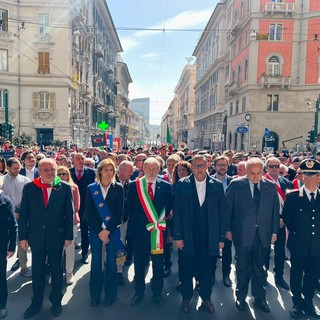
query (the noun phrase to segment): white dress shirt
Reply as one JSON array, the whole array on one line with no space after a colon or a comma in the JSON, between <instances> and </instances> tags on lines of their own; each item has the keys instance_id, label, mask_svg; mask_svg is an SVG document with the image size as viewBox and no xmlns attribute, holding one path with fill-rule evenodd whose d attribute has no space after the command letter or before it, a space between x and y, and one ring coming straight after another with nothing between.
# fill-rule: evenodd
<instances>
[{"instance_id":1,"label":"white dress shirt","mask_svg":"<svg viewBox=\"0 0 320 320\"><path fill-rule=\"evenodd\" d=\"M205 200L206 190L206 179L200 182L195 178L195 182L198 198L200 206L202 206Z\"/></svg>"}]
</instances>

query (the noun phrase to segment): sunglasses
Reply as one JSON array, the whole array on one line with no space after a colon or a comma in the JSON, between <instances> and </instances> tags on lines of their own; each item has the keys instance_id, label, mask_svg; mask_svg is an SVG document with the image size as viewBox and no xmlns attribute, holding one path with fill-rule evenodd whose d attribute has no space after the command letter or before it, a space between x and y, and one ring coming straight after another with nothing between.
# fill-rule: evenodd
<instances>
[{"instance_id":1,"label":"sunglasses","mask_svg":"<svg viewBox=\"0 0 320 320\"><path fill-rule=\"evenodd\" d=\"M277 169L281 166L279 165L268 165L268 167L272 169L277 168Z\"/></svg>"},{"instance_id":2,"label":"sunglasses","mask_svg":"<svg viewBox=\"0 0 320 320\"><path fill-rule=\"evenodd\" d=\"M67 176L68 174L69 173L62 172L57 174L59 176Z\"/></svg>"}]
</instances>

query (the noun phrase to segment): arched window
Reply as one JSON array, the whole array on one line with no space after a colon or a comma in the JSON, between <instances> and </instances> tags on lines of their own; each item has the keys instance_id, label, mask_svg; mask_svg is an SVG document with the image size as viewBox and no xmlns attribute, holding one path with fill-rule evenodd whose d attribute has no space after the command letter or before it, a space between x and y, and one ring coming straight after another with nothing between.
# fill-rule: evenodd
<instances>
[{"instance_id":1,"label":"arched window","mask_svg":"<svg viewBox=\"0 0 320 320\"><path fill-rule=\"evenodd\" d=\"M275 76L279 76L280 74L280 60L278 56L271 56L268 61L268 66L267 71L268 69L268 75Z\"/></svg>"}]
</instances>

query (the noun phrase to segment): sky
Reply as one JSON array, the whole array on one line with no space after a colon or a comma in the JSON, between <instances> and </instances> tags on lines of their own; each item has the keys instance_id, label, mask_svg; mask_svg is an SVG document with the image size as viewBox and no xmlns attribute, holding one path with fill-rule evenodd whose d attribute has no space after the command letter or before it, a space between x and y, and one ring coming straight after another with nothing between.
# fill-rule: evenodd
<instances>
[{"instance_id":1,"label":"sky","mask_svg":"<svg viewBox=\"0 0 320 320\"><path fill-rule=\"evenodd\" d=\"M183 70L194 50L201 35L213 12L218 0L106 0L123 50L121 54L123 62L127 64L133 82L129 86L129 99L150 97L150 124L160 124L161 119L174 97L174 91ZM194 64L194 59L189 63Z\"/></svg>"}]
</instances>

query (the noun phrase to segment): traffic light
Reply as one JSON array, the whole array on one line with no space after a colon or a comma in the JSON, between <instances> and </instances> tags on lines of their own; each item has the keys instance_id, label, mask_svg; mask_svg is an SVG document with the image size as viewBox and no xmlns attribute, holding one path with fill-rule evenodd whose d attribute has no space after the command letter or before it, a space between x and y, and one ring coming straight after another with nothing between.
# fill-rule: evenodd
<instances>
[{"instance_id":1,"label":"traffic light","mask_svg":"<svg viewBox=\"0 0 320 320\"><path fill-rule=\"evenodd\" d=\"M314 130L310 130L309 132L308 130L308 139L306 141L310 143L314 143L315 141L315 134Z\"/></svg>"},{"instance_id":2,"label":"traffic light","mask_svg":"<svg viewBox=\"0 0 320 320\"><path fill-rule=\"evenodd\" d=\"M8 131L9 135L9 139L11 142L14 134L14 125L12 124L8 124Z\"/></svg>"}]
</instances>

